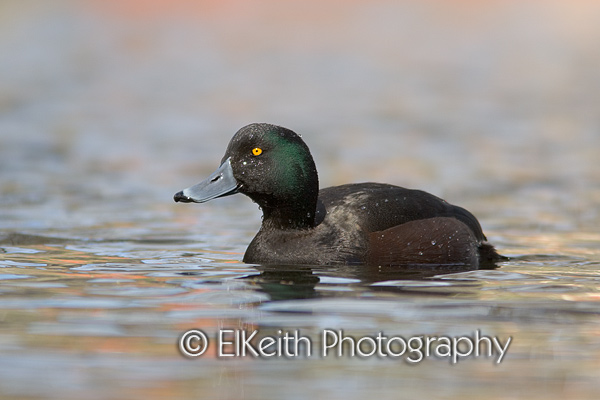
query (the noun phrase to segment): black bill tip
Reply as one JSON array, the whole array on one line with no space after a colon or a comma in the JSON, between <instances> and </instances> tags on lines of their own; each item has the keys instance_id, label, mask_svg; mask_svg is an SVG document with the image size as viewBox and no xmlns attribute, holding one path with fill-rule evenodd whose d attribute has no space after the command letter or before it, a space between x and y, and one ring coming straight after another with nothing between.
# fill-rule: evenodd
<instances>
[{"instance_id":1,"label":"black bill tip","mask_svg":"<svg viewBox=\"0 0 600 400\"><path fill-rule=\"evenodd\" d=\"M178 191L174 196L174 200L175 202L179 202L188 203L193 201L188 197L183 194L183 191Z\"/></svg>"}]
</instances>

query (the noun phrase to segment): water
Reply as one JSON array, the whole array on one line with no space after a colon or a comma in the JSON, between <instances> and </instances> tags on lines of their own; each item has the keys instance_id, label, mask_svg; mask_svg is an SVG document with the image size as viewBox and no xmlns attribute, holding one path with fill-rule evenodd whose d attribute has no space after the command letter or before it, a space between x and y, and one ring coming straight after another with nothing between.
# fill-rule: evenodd
<instances>
[{"instance_id":1,"label":"water","mask_svg":"<svg viewBox=\"0 0 600 400\"><path fill-rule=\"evenodd\" d=\"M314 398L595 398L600 388L600 274L600 174L597 161L600 142L598 69L599 65L600 9L594 2L504 2L335 2L316 5L312 2L180 2L34 2L5 2L0 5L0 292L0 394L5 398L86 399L159 398L281 399ZM489 271L282 267L274 269L240 263L245 249L260 225L260 211L241 194L200 205L173 204L172 194L206 177L217 165L231 136L240 127L255 120L282 124L302 134L316 160L322 186L370 180L426 189L477 214L490 241L512 259ZM460 359L455 365L446 357L430 357L413 364L404 356L217 357L216 334L223 329L254 331L273 337L298 330L318 348L325 330L341 331L357 339L378 336L474 337L479 334L511 342L500 364L496 356ZM178 351L178 339L188 329L204 330L212 344L202 357L186 358Z\"/></svg>"}]
</instances>

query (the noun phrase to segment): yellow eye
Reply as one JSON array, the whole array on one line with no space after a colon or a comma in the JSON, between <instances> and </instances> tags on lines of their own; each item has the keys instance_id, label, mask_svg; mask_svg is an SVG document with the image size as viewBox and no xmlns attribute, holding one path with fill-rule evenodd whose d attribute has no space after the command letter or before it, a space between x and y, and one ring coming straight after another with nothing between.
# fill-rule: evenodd
<instances>
[{"instance_id":1,"label":"yellow eye","mask_svg":"<svg viewBox=\"0 0 600 400\"><path fill-rule=\"evenodd\" d=\"M263 150L261 148L255 147L257 148L252 149L252 154L255 156L260 156L258 155L262 154Z\"/></svg>"}]
</instances>

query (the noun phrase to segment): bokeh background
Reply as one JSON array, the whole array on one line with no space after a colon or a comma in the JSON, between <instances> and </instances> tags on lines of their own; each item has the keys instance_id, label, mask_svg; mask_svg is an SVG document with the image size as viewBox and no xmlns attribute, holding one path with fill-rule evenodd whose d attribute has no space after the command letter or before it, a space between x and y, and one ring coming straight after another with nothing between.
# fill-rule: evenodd
<instances>
[{"instance_id":1,"label":"bokeh background","mask_svg":"<svg viewBox=\"0 0 600 400\"><path fill-rule=\"evenodd\" d=\"M201 206L174 204L172 194L201 180L217 167L230 138L241 127L252 122L269 122L287 127L302 135L315 157L322 187L350 182L377 181L423 189L469 209L479 218L489 238L507 255L547 254L598 259L600 231L600 2L589 0L490 0L250 1L138 0L70 1L1 0L0 5L0 236L29 235L24 242L36 243L36 235L87 240L185 237L194 233L209 235L204 245L209 250L232 250L237 260L260 223L260 211L240 195ZM8 363L1 368L17 383L5 387L10 396L50 396L27 382L27 369L35 365L75 365L58 355L41 355L13 370ZM561 368L556 382L548 373L549 391L538 395L591 395L592 380L569 380ZM237 383L232 393L213 383L211 394L242 398L260 393L255 386ZM86 378L73 381L81 386L55 388L58 398L98 388ZM11 350L17 333L32 334L25 322L7 326L4 347ZM193 385L176 386L170 379L163 394L184 393ZM461 381L447 392L480 397L485 387L464 394ZM579 341L598 345L598 326ZM535 397L535 388L520 382L521 392ZM158 371L141 369L140 375L151 380ZM247 382L267 388L270 383L247 378ZM342 381L337 378L325 384L330 390ZM272 392L284 397L281 385ZM132 392L106 394L115 398ZM211 233L222 240L210 242Z\"/></svg>"},{"instance_id":2,"label":"bokeh background","mask_svg":"<svg viewBox=\"0 0 600 400\"><path fill-rule=\"evenodd\" d=\"M46 201L54 197L78 200L78 196L100 198L155 196L169 202L170 193L203 177L217 165L232 134L249 122L269 122L285 126L302 134L315 155L323 187L353 181L374 180L421 188L458 201L471 191L507 201L490 207L481 197L472 203L476 211L492 215L512 213L535 224L536 213L547 209L561 224L581 228L597 218L598 186L600 71L600 7L595 1L330 1L324 2L302 1L61 1L3 1L1 6L0 45L0 129L3 202ZM575 211L561 218L563 208Z\"/></svg>"}]
</instances>

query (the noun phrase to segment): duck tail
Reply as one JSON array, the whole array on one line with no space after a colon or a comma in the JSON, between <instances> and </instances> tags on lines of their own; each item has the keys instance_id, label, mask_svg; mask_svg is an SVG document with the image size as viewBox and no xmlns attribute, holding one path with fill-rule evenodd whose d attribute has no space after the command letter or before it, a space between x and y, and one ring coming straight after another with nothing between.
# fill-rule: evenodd
<instances>
[{"instance_id":1,"label":"duck tail","mask_svg":"<svg viewBox=\"0 0 600 400\"><path fill-rule=\"evenodd\" d=\"M510 258L501 255L498 253L494 246L488 243L481 243L478 247L480 256L479 261L479 269L493 269L497 268L496 263L502 261L506 261Z\"/></svg>"}]
</instances>

